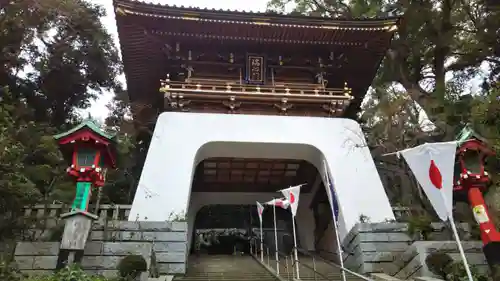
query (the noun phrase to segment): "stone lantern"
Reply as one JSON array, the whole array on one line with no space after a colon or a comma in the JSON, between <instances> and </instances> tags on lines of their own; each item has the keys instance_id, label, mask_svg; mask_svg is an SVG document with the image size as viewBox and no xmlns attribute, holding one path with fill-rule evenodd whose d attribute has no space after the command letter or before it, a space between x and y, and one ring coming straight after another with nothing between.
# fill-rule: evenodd
<instances>
[{"instance_id":1,"label":"stone lantern","mask_svg":"<svg viewBox=\"0 0 500 281\"><path fill-rule=\"evenodd\" d=\"M496 155L487 145L486 141L469 128L465 127L458 139L460 145L457 151L454 178L454 198L458 201L466 202L471 206L475 219L479 226L483 245L483 251L490 266L500 265L500 234L496 229L494 224L489 215L487 206L484 200L483 193L486 193L491 183L491 179L488 173L485 169L485 165L487 158Z\"/></svg>"}]
</instances>

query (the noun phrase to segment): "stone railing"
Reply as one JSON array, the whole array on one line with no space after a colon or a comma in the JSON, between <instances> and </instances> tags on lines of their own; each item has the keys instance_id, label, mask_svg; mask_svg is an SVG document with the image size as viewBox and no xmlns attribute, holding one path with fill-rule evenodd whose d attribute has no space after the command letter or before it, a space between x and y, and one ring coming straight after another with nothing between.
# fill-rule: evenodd
<instances>
[{"instance_id":1,"label":"stone railing","mask_svg":"<svg viewBox=\"0 0 500 281\"><path fill-rule=\"evenodd\" d=\"M63 204L35 204L37 205L27 206L24 208L25 212L25 217L38 218L52 218L57 219L61 214L70 210L70 206ZM128 220L128 218L132 205L104 204L99 206L98 215L100 221L113 220L113 221L120 220ZM395 206L392 208L397 221L404 220L413 215L414 211L411 207ZM90 212L93 213L96 207L91 205L89 207Z\"/></svg>"},{"instance_id":2,"label":"stone railing","mask_svg":"<svg viewBox=\"0 0 500 281\"><path fill-rule=\"evenodd\" d=\"M58 218L61 214L66 212L70 210L70 206L65 204L35 204L37 205L27 206L24 209L25 217L38 218ZM131 205L124 205L104 204L99 206L98 215L101 220L128 220L129 212L130 214ZM89 212L93 213L96 207L91 205L89 207Z\"/></svg>"},{"instance_id":3,"label":"stone railing","mask_svg":"<svg viewBox=\"0 0 500 281\"><path fill-rule=\"evenodd\" d=\"M35 204L37 205L26 206L24 209L24 215L26 224L21 236L24 241L43 241L52 240L53 232L58 232L58 228L62 227L61 215L71 210L68 204ZM127 221L131 209L131 205L118 205L104 204L99 207L98 214L98 222L105 225L108 223L119 221ZM92 213L95 211L95 207L91 205L88 212Z\"/></svg>"}]
</instances>

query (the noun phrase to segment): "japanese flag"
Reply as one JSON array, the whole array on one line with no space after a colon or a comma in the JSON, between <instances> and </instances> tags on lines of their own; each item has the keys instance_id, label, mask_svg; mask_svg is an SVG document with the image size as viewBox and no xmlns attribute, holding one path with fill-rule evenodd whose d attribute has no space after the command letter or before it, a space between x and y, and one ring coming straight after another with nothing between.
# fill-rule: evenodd
<instances>
[{"instance_id":1,"label":"japanese flag","mask_svg":"<svg viewBox=\"0 0 500 281\"><path fill-rule=\"evenodd\" d=\"M287 209L289 207L289 203L286 199L282 198L278 198L274 199L263 204L269 205L273 205L277 207L282 207L280 208Z\"/></svg>"},{"instance_id":2,"label":"japanese flag","mask_svg":"<svg viewBox=\"0 0 500 281\"><path fill-rule=\"evenodd\" d=\"M420 185L424 191L440 219L444 221L448 220L452 216L453 200L453 180L456 149L457 147L456 142L443 142L441 143L429 143L401 151L398 153L403 156Z\"/></svg>"},{"instance_id":3,"label":"japanese flag","mask_svg":"<svg viewBox=\"0 0 500 281\"><path fill-rule=\"evenodd\" d=\"M287 200L289 202L292 214L295 218L297 211L300 193L300 187L306 184L300 184L302 185L293 186L286 189L281 190L282 193Z\"/></svg>"},{"instance_id":4,"label":"japanese flag","mask_svg":"<svg viewBox=\"0 0 500 281\"><path fill-rule=\"evenodd\" d=\"M260 220L261 225L262 223L262 215L264 208L265 207L258 202L256 202L258 215Z\"/></svg>"}]
</instances>

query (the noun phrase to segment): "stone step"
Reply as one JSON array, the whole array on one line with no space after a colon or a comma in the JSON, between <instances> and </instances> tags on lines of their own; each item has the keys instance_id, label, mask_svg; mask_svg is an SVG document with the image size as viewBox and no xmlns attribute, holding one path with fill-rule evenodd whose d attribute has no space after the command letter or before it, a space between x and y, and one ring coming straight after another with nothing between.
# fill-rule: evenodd
<instances>
[{"instance_id":1,"label":"stone step","mask_svg":"<svg viewBox=\"0 0 500 281\"><path fill-rule=\"evenodd\" d=\"M186 276L175 278L175 280L184 281L276 281L276 277L274 276L263 267L250 256L210 255L212 256L191 256L189 259L189 264Z\"/></svg>"},{"instance_id":2,"label":"stone step","mask_svg":"<svg viewBox=\"0 0 500 281\"><path fill-rule=\"evenodd\" d=\"M189 265L187 274L183 277L176 277L174 281L269 281L276 281L277 279L273 274L269 272L250 256L222 256L203 256L189 259ZM314 261L309 257L299 257L300 271L301 280L308 281L342 281L341 274L339 269L321 260ZM280 261L280 277L286 280L292 280L295 270L290 262L288 266L288 274L284 262ZM363 281L363 280L353 276L348 276L347 281ZM315 275L312 269L314 265L318 274ZM273 262L271 261L270 267L273 268Z\"/></svg>"}]
</instances>

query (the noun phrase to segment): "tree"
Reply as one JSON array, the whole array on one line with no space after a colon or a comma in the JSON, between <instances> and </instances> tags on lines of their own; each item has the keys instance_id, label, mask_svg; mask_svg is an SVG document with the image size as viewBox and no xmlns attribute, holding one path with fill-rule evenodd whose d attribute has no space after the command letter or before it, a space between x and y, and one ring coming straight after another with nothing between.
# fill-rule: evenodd
<instances>
[{"instance_id":1,"label":"tree","mask_svg":"<svg viewBox=\"0 0 500 281\"><path fill-rule=\"evenodd\" d=\"M105 122L108 129L117 135L117 139L118 161L116 169L109 171L103 191L103 202L109 202L125 204L129 204L132 202L140 175L140 173L136 173L137 169L133 169L138 165L136 158L137 149L136 146L136 132L135 128L136 124L132 120L129 100L127 91L123 91L116 92L112 101L107 106L110 112Z\"/></svg>"},{"instance_id":2,"label":"tree","mask_svg":"<svg viewBox=\"0 0 500 281\"><path fill-rule=\"evenodd\" d=\"M57 133L68 129L81 119L76 110L89 107L91 100L99 95L102 91L120 89L117 76L122 72L118 54L110 35L101 23L100 17L104 16L104 8L84 0L21 0L0 2L0 96L2 100L0 104L0 201L0 225L11 232L13 224L22 213L24 205L34 203L51 203L55 200L70 203L73 197L75 189L73 180L65 174L65 170L68 164L64 161L52 136Z\"/></svg>"},{"instance_id":3,"label":"tree","mask_svg":"<svg viewBox=\"0 0 500 281\"><path fill-rule=\"evenodd\" d=\"M51 126L59 127L77 119L75 108L88 108L91 99L96 97L103 90L111 90L118 87L117 76L121 70L118 54L110 36L100 22L100 17L106 15L103 8L82 0L22 0L10 2L2 7L0 12L3 16L0 20L0 58L2 62L0 70L0 84L9 86L15 98L23 98L34 111L34 120L48 122Z\"/></svg>"},{"instance_id":4,"label":"tree","mask_svg":"<svg viewBox=\"0 0 500 281\"><path fill-rule=\"evenodd\" d=\"M420 1L408 0L358 0L354 1L332 0L270 0L268 8L282 13L286 4L295 3L294 13L311 14L318 16L341 18L366 18L402 15L399 29L372 85L372 89L365 100L360 117L368 142L375 155L395 151L416 145L426 141L451 140L467 123L474 123L474 127L490 140L494 146L498 143L498 107L498 89L494 90L496 82L500 76L500 55L499 50L500 10L492 9L481 0L440 0L436 1L424 0ZM382 177L387 178L386 189L393 203L411 204L415 202L432 214L427 201L418 190L418 186L412 183L411 175L401 161L390 164L383 158L376 158L380 169L383 169ZM500 200L499 188L493 187L489 194L492 210L500 210L500 205L494 203ZM483 79L483 89L472 90L470 81ZM496 176L500 168L491 166L490 170L497 185L499 181ZM483 73L481 66L489 65L489 72ZM431 120L422 125L422 121L426 115Z\"/></svg>"},{"instance_id":5,"label":"tree","mask_svg":"<svg viewBox=\"0 0 500 281\"><path fill-rule=\"evenodd\" d=\"M454 101L456 92L466 92L470 79L479 74L479 66L483 63L490 64L492 68L498 68L500 62L497 49L500 18L496 10L489 9L482 0L441 0L435 1L425 0L421 1L393 0L386 1L372 0L345 1L341 0L294 0L296 6L294 12L306 14L318 14L328 17L357 18L380 16L403 15L400 27L378 76L380 83L396 83L404 88L406 93L421 106L436 127L447 133L447 138L451 138L456 132L454 126L450 126L448 116L457 114L453 107L447 106ZM271 0L268 5L270 9L282 12L284 8L292 0ZM452 74L451 80L446 78Z\"/></svg>"},{"instance_id":6,"label":"tree","mask_svg":"<svg viewBox=\"0 0 500 281\"><path fill-rule=\"evenodd\" d=\"M19 206L32 202L38 198L40 194L35 185L23 172L24 168L23 158L25 150L24 146L17 139L23 127L13 115L17 108L6 101L12 98L7 89L3 89L2 97L0 100L0 160L0 191L0 237L11 236L12 224L17 225L17 219L20 214Z\"/></svg>"}]
</instances>

